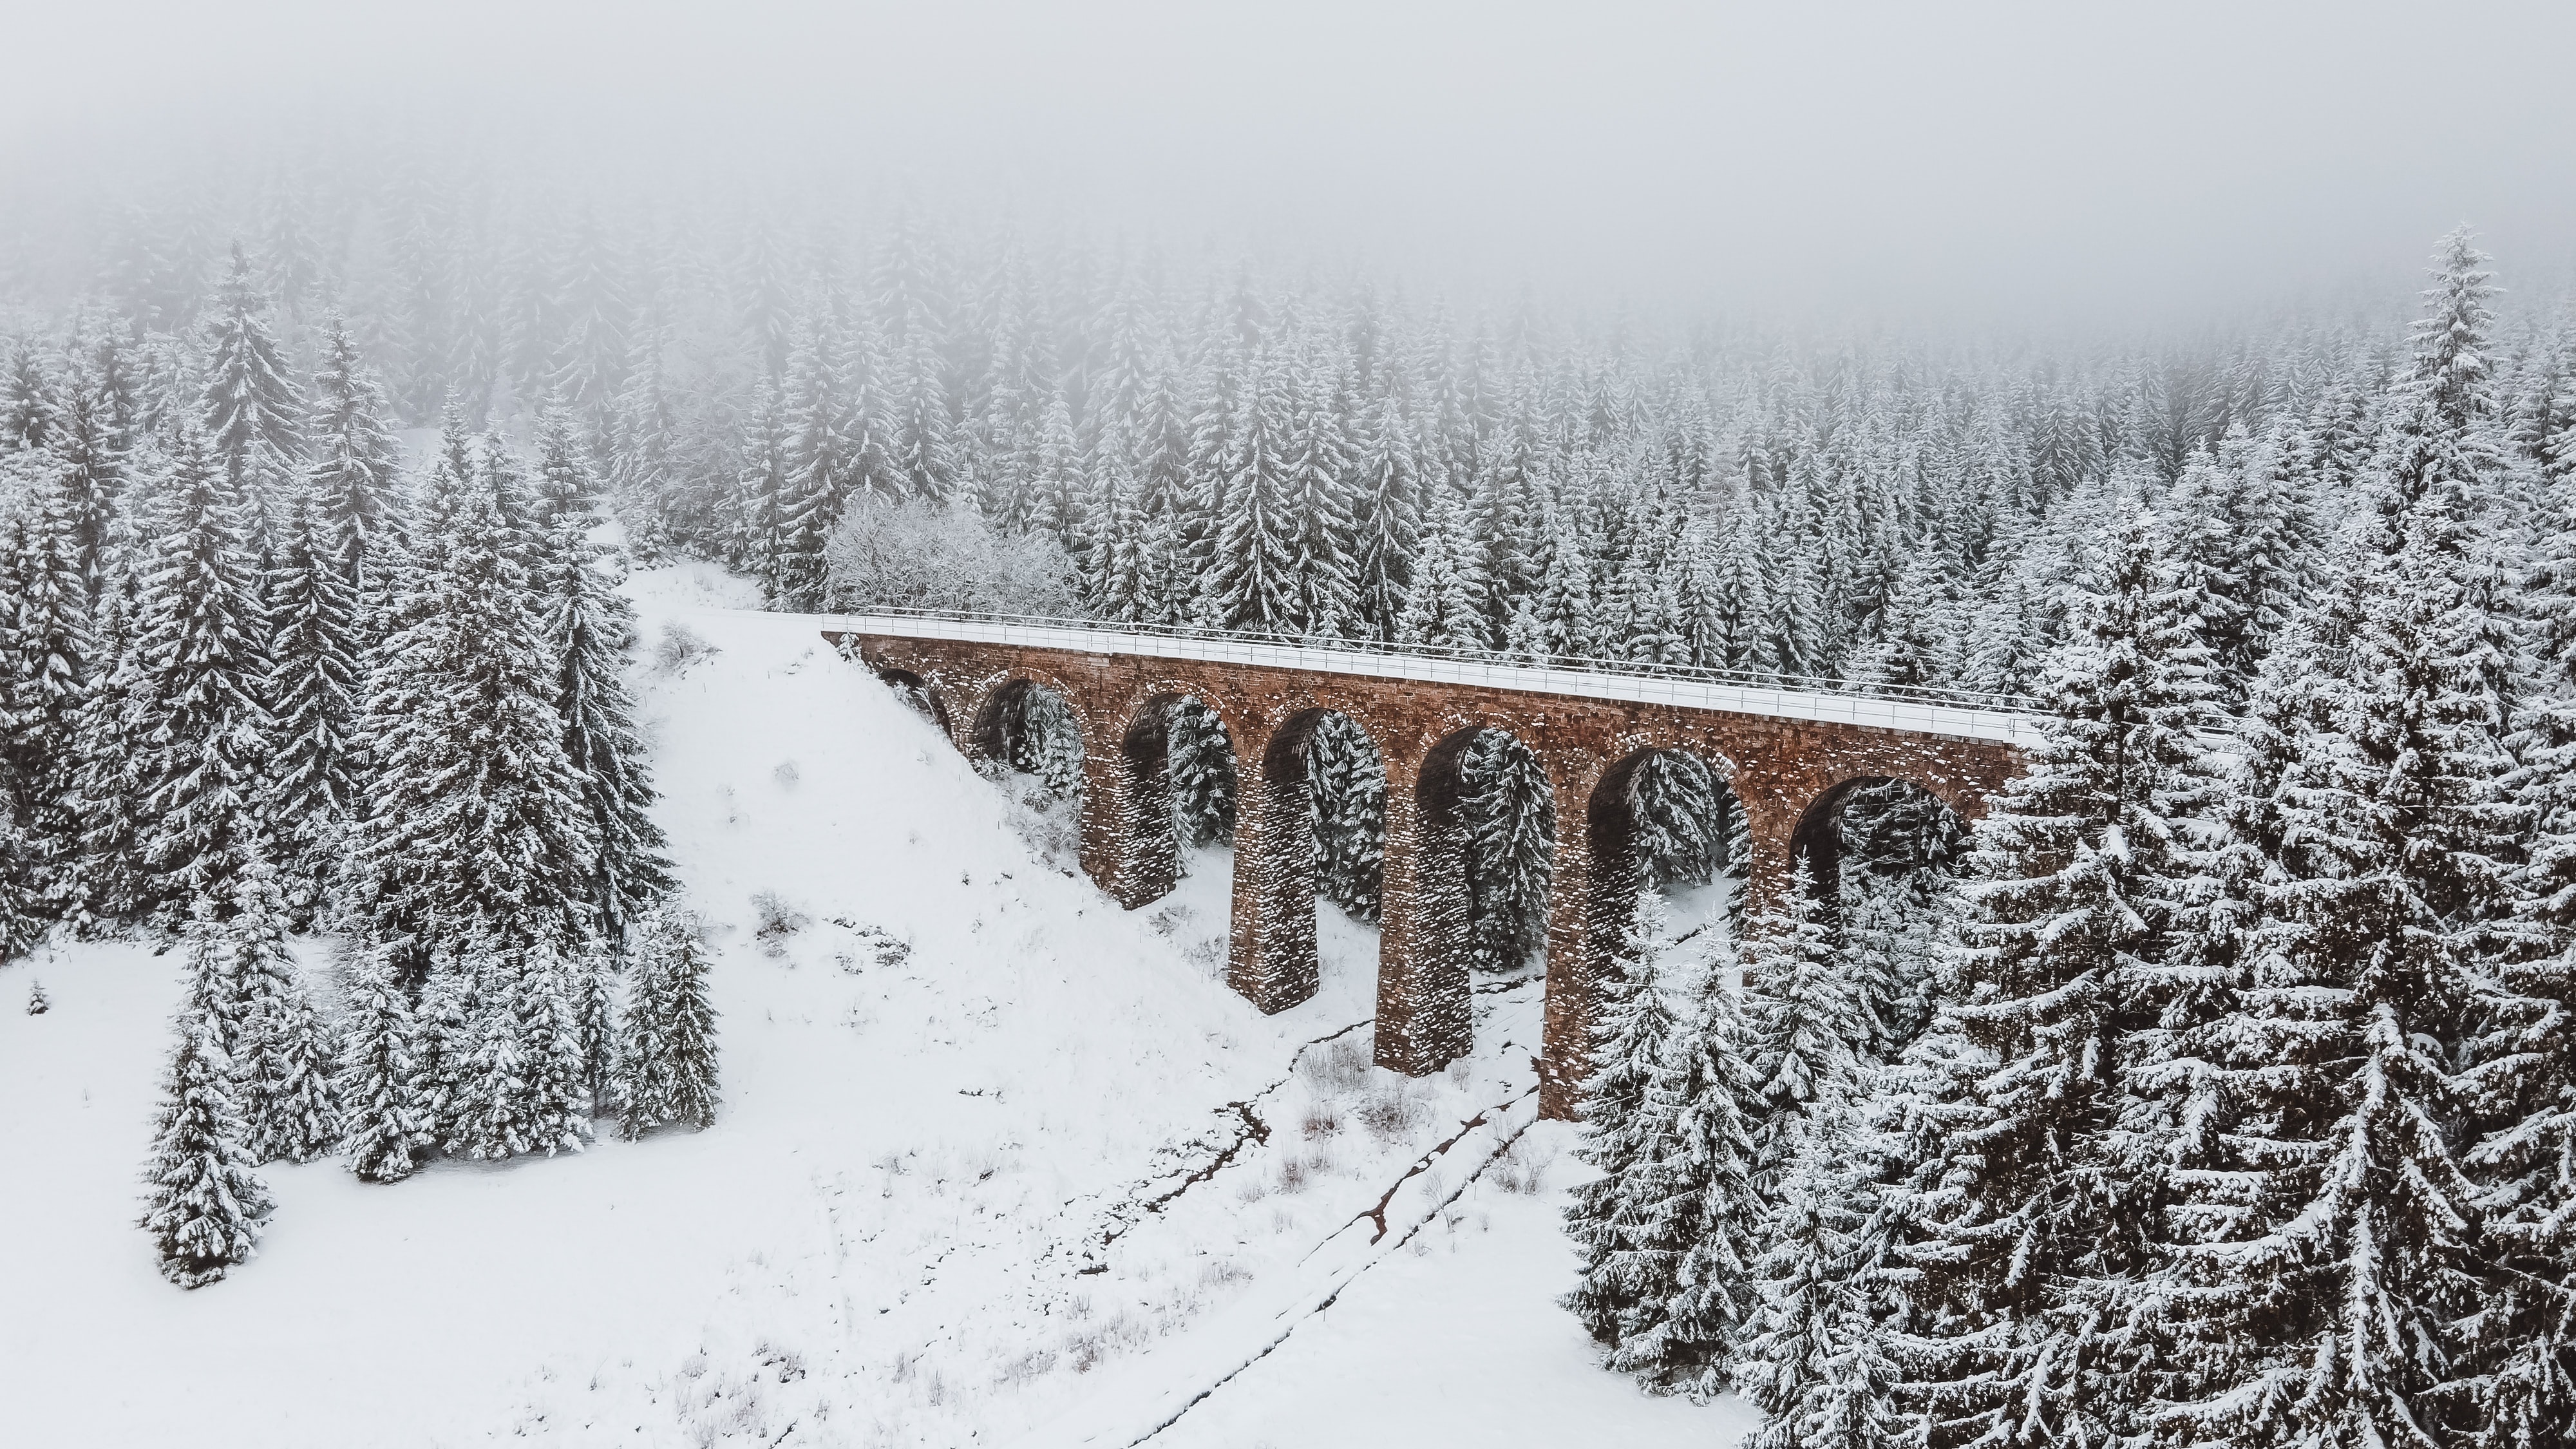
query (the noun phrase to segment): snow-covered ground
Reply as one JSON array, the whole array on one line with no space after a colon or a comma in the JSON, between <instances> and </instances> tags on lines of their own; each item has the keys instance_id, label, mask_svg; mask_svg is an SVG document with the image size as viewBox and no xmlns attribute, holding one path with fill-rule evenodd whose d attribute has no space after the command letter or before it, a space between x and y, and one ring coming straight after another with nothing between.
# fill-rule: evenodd
<instances>
[{"instance_id":1,"label":"snow-covered ground","mask_svg":"<svg viewBox=\"0 0 2576 1449\"><path fill-rule=\"evenodd\" d=\"M1555 1299L1572 1273L1556 1210L1576 1172L1567 1128L1531 1122L1538 985L1488 983L1472 1058L1421 1082L1368 1065L1374 933L1324 908L1322 993L1277 1018L1258 1015L1222 986L1227 857L1209 852L1170 900L1127 914L1070 870L1062 817L976 775L928 724L821 644L809 621L746 611L738 582L701 568L638 575L646 638L639 678L672 845L693 901L715 925L726 1101L717 1126L545 1161L436 1165L396 1187L362 1186L335 1163L268 1169L280 1206L256 1261L194 1294L164 1283L132 1218L179 963L132 943L79 947L0 969L0 1441L13 1445L442 1446L518 1436L561 1445L1288 1445L1372 1443L1727 1445L1747 1426L1741 1407L1651 1399L1601 1371ZM20 1012L39 978L54 1009ZM326 942L305 956L327 978Z\"/></svg>"}]
</instances>

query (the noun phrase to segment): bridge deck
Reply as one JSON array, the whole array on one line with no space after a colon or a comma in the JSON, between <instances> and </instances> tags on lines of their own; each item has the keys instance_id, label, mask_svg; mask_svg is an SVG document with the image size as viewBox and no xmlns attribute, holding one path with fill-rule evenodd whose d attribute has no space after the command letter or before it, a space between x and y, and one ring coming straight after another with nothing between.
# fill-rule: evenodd
<instances>
[{"instance_id":1,"label":"bridge deck","mask_svg":"<svg viewBox=\"0 0 2576 1449\"><path fill-rule=\"evenodd\" d=\"M1145 630L1075 621L896 611L830 616L829 628L848 633L1065 650L1088 654L1171 658L1642 703L1913 732L2028 747L2037 739L2039 715L2021 701L1957 692L1921 690L1891 693L1796 689L1729 677L1715 671L1528 663L1487 655L1395 647L1338 649L1265 636L1186 630Z\"/></svg>"}]
</instances>

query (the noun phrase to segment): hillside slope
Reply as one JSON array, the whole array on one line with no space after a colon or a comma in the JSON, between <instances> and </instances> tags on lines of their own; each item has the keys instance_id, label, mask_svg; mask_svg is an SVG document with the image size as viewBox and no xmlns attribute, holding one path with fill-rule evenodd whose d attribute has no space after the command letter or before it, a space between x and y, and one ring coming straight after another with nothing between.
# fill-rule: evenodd
<instances>
[{"instance_id":1,"label":"hillside slope","mask_svg":"<svg viewBox=\"0 0 2576 1449\"><path fill-rule=\"evenodd\" d=\"M1557 1444L1612 1427L1631 1444L1723 1442L1736 1416L1643 1397L1592 1367L1582 1338L1550 1302L1570 1273L1553 1212L1568 1134L1529 1122L1536 983L1481 993L1476 1056L1423 1083L1367 1065L1372 933L1324 910L1325 990L1297 1010L1264 1019L1222 987L1227 857L1208 853L1170 901L1127 914L1068 869L1061 816L977 775L922 718L821 645L810 620L755 613L723 574L685 568L638 575L647 639L638 679L676 860L717 944L725 1100L717 1126L545 1161L438 1165L393 1188L361 1186L335 1163L269 1169L280 1207L258 1259L218 1286L183 1294L160 1280L132 1217L178 962L132 943L77 947L0 971L0 1153L13 1188L0 1205L0 1394L18 1444L451 1445L513 1436L560 1444L1297 1444L1369 1440ZM20 1012L32 978L53 997L47 1015ZM327 978L327 941L305 956Z\"/></svg>"}]
</instances>

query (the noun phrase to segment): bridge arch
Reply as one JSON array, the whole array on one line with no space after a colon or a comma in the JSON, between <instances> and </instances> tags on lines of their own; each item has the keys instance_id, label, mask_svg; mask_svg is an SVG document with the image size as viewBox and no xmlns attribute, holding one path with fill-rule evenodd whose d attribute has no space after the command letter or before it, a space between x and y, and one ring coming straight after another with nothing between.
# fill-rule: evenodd
<instances>
[{"instance_id":1,"label":"bridge arch","mask_svg":"<svg viewBox=\"0 0 2576 1449\"><path fill-rule=\"evenodd\" d=\"M1792 871L1800 861L1808 865L1815 894L1830 907L1839 900L1845 853L1845 810L1855 797L1884 792L1891 787L1910 792L1942 808L1961 830L1984 813L1984 793L1960 789L1954 782L1916 777L1911 773L1854 774L1838 780L1817 792L1800 814L1791 831L1784 866Z\"/></svg>"},{"instance_id":2,"label":"bridge arch","mask_svg":"<svg viewBox=\"0 0 2576 1449\"><path fill-rule=\"evenodd\" d=\"M1368 720L1344 705L1356 703L1331 691L1300 691L1259 715L1237 714L1260 722L1235 735L1237 768L1234 885L1228 959L1230 983L1264 1012L1282 1011L1312 997L1320 984L1316 952L1317 848L1310 775L1310 743L1328 718L1341 715L1367 739L1383 772L1388 751Z\"/></svg>"}]
</instances>

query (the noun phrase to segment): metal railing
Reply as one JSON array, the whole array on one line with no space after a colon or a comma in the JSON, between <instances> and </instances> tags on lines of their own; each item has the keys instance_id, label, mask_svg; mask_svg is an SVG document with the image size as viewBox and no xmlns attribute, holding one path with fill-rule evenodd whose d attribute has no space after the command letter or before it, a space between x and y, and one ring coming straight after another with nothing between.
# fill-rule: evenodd
<instances>
[{"instance_id":1,"label":"metal railing","mask_svg":"<svg viewBox=\"0 0 2576 1449\"><path fill-rule=\"evenodd\" d=\"M1781 674L1566 656L1535 658L1451 647L1346 639L1325 640L1259 632L968 611L889 607L824 618L845 632L1061 648L1090 653L1123 653L1464 684L1593 698L1634 700L1771 716L1832 721L2024 744L2033 740L2043 709L2028 697L1961 690L1866 684Z\"/></svg>"}]
</instances>

